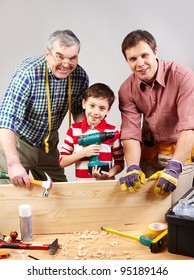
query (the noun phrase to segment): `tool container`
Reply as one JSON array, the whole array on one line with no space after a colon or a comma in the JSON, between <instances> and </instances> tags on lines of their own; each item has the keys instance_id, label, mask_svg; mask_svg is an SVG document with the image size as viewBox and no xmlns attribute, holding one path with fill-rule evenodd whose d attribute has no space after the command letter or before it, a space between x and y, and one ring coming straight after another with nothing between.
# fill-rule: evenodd
<instances>
[{"instance_id":1,"label":"tool container","mask_svg":"<svg viewBox=\"0 0 194 280\"><path fill-rule=\"evenodd\" d=\"M165 215L166 222L168 223L168 239L167 243L168 251L171 253L177 254L194 257L194 218L193 214L194 204L194 187L192 187L184 196L169 209Z\"/></svg>"}]
</instances>

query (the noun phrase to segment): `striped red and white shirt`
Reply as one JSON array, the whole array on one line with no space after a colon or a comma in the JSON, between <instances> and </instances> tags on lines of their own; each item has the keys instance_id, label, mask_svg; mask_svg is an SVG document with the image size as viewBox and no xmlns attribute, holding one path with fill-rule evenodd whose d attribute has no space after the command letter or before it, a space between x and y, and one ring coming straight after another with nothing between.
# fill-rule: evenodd
<instances>
[{"instance_id":1,"label":"striped red and white shirt","mask_svg":"<svg viewBox=\"0 0 194 280\"><path fill-rule=\"evenodd\" d=\"M86 135L98 132L116 132L114 138L106 140L105 142L101 143L101 148L100 152L98 156L99 161L103 162L107 162L109 164L109 168L111 168L115 165L118 165L124 168L124 155L123 150L120 139L120 134L116 127L106 122L105 119L101 121L101 123L94 127L89 126L85 117L82 121L72 124L68 130L61 149L59 163L64 155L69 155L76 152L84 147L78 144L78 138L82 135ZM75 163L75 175L77 180L96 180L88 173L88 168L89 158L86 157Z\"/></svg>"}]
</instances>

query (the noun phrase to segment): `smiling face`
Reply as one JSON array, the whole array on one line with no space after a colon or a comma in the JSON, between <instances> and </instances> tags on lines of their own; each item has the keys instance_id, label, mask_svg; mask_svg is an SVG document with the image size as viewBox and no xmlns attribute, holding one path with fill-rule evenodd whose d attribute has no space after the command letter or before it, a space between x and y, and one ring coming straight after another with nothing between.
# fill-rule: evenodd
<instances>
[{"instance_id":1,"label":"smiling face","mask_svg":"<svg viewBox=\"0 0 194 280\"><path fill-rule=\"evenodd\" d=\"M62 79L66 78L71 72L73 72L76 67L78 62L78 58L79 48L77 45L68 46L62 45L60 45L58 41L54 41L52 49L46 49L45 53L45 57L50 68L52 72L57 78Z\"/></svg>"},{"instance_id":2,"label":"smiling face","mask_svg":"<svg viewBox=\"0 0 194 280\"><path fill-rule=\"evenodd\" d=\"M156 60L157 56L157 50L153 51L147 43L143 41L140 41L136 46L126 49L125 52L126 59L131 70L134 74L147 83L151 83L154 79L156 74L158 65Z\"/></svg>"},{"instance_id":3,"label":"smiling face","mask_svg":"<svg viewBox=\"0 0 194 280\"><path fill-rule=\"evenodd\" d=\"M85 108L85 113L87 120L88 125L92 126L96 126L97 125L105 118L109 111L109 107L108 100L105 98L100 98L88 97L86 101L85 98L82 102L82 106L84 110Z\"/></svg>"}]
</instances>

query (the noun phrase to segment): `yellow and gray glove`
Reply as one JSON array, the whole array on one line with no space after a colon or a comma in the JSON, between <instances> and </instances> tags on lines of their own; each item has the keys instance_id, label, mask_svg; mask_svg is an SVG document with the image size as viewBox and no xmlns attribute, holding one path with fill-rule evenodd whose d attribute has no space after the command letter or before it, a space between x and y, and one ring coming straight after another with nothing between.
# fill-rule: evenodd
<instances>
[{"instance_id":1,"label":"yellow and gray glove","mask_svg":"<svg viewBox=\"0 0 194 280\"><path fill-rule=\"evenodd\" d=\"M155 193L160 194L169 194L175 190L177 186L179 176L182 171L182 164L178 161L174 160L170 160L165 169L161 171L159 171L155 173L149 177L149 180L157 180L156 187L155 185L154 191Z\"/></svg>"},{"instance_id":2,"label":"yellow and gray glove","mask_svg":"<svg viewBox=\"0 0 194 280\"><path fill-rule=\"evenodd\" d=\"M144 185L146 181L145 178L145 174L144 174L139 166L135 164L131 164L127 169L127 172L124 174L123 175L119 180L122 192L128 189L130 193L138 192L142 185L143 183Z\"/></svg>"}]
</instances>

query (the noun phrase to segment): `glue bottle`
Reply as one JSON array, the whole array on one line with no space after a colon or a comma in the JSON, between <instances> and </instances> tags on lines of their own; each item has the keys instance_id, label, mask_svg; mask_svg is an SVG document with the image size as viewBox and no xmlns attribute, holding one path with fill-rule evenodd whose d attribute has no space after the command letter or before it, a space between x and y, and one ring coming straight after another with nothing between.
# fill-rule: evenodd
<instances>
[{"instance_id":1,"label":"glue bottle","mask_svg":"<svg viewBox=\"0 0 194 280\"><path fill-rule=\"evenodd\" d=\"M31 206L28 204L21 204L19 207L19 214L20 224L21 240L23 241L27 241L27 242L32 240L33 239L32 232L32 221L31 210Z\"/></svg>"}]
</instances>

